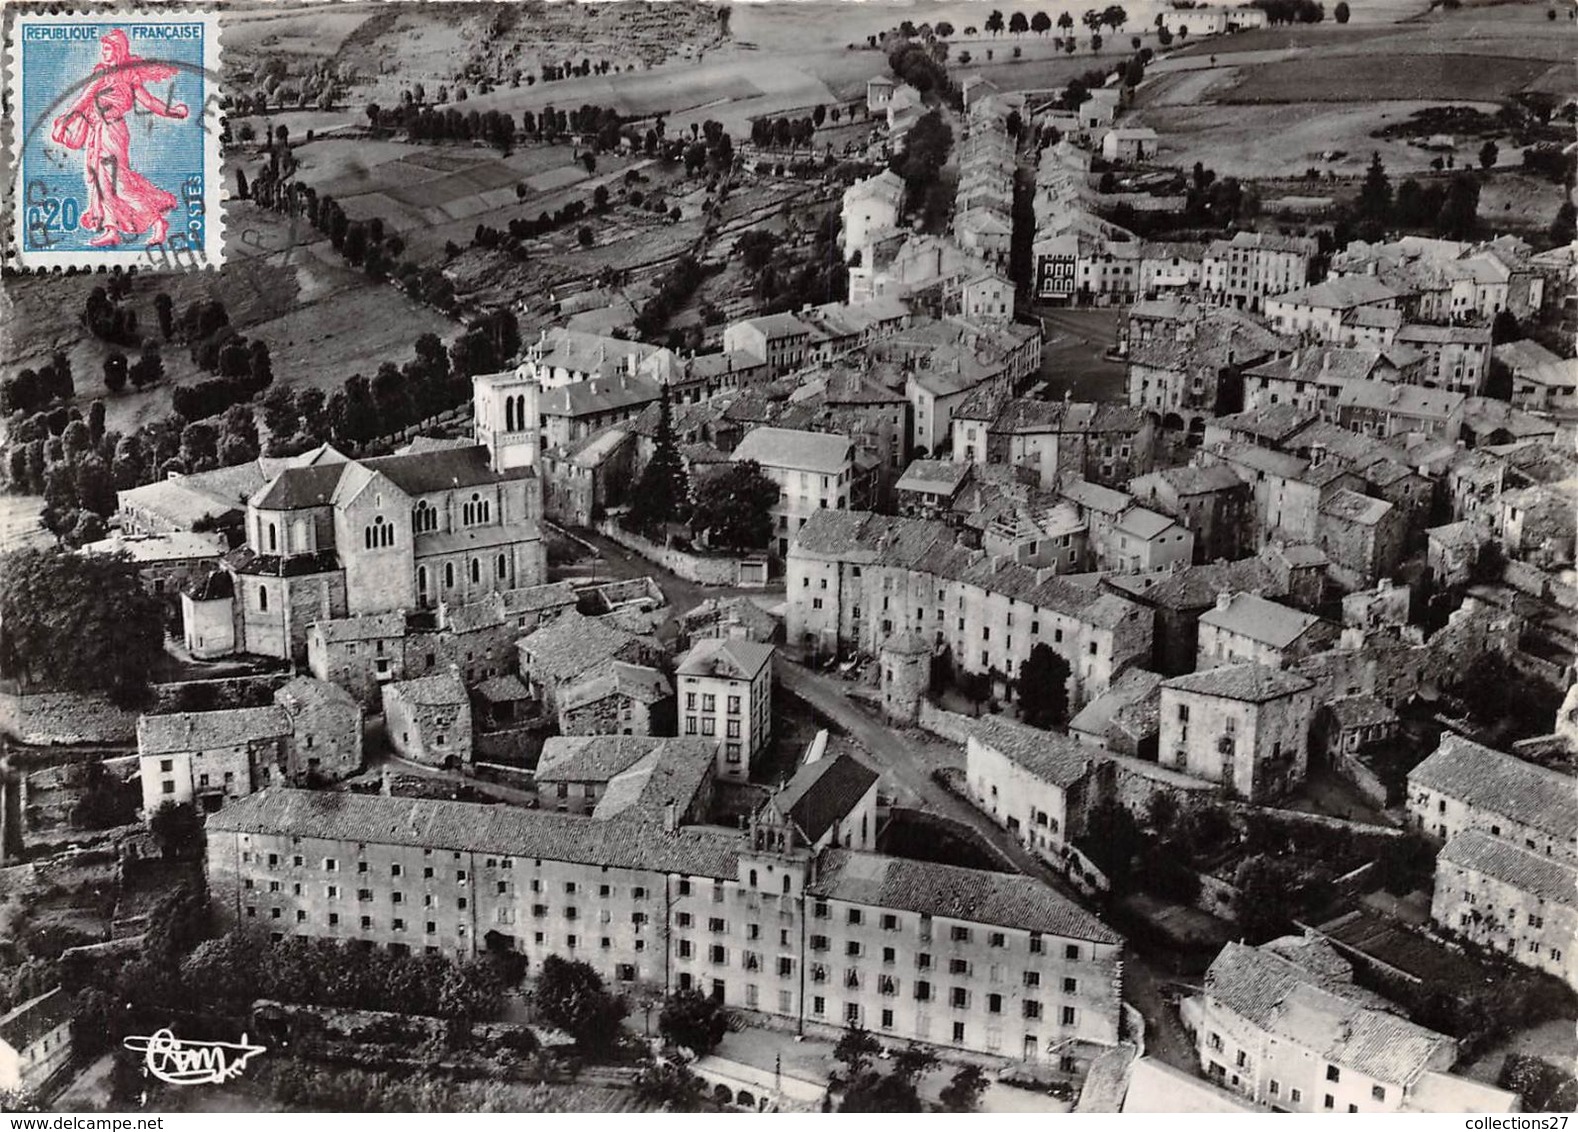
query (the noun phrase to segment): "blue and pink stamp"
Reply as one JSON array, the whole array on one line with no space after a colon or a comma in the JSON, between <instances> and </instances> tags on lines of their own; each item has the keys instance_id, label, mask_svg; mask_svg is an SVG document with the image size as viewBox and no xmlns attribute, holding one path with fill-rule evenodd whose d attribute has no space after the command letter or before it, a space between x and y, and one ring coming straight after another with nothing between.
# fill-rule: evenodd
<instances>
[{"instance_id":1,"label":"blue and pink stamp","mask_svg":"<svg viewBox=\"0 0 1578 1132\"><path fill-rule=\"evenodd\" d=\"M120 266L172 270L219 266L223 259L222 179L220 174L219 27L216 15L192 11L73 14L12 12L8 38L14 160L10 259L21 268Z\"/></svg>"}]
</instances>

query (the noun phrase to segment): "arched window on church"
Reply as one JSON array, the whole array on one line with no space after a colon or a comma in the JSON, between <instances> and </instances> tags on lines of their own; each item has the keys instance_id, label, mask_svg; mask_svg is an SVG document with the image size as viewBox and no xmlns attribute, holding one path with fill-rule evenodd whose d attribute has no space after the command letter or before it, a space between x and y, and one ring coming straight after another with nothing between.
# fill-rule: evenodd
<instances>
[{"instance_id":1,"label":"arched window on church","mask_svg":"<svg viewBox=\"0 0 1578 1132\"><path fill-rule=\"evenodd\" d=\"M382 515L376 515L373 523L364 529L364 548L371 549L394 546L394 525L386 521Z\"/></svg>"},{"instance_id":2,"label":"arched window on church","mask_svg":"<svg viewBox=\"0 0 1578 1132\"><path fill-rule=\"evenodd\" d=\"M258 606L260 611L268 611L268 593L266 587L260 585L258 591Z\"/></svg>"},{"instance_id":3,"label":"arched window on church","mask_svg":"<svg viewBox=\"0 0 1578 1132\"><path fill-rule=\"evenodd\" d=\"M438 526L438 512L426 499L417 503L413 510L413 531L418 534L436 530Z\"/></svg>"},{"instance_id":4,"label":"arched window on church","mask_svg":"<svg viewBox=\"0 0 1578 1132\"><path fill-rule=\"evenodd\" d=\"M271 553L276 553L278 549L277 527L275 523L271 522L268 524L267 533L268 551Z\"/></svg>"},{"instance_id":5,"label":"arched window on church","mask_svg":"<svg viewBox=\"0 0 1578 1132\"><path fill-rule=\"evenodd\" d=\"M468 501L463 504L462 509L463 521L467 526L485 524L490 521L491 505L489 500L485 499L478 493L474 492Z\"/></svg>"},{"instance_id":6,"label":"arched window on church","mask_svg":"<svg viewBox=\"0 0 1578 1132\"><path fill-rule=\"evenodd\" d=\"M470 576L473 584L480 583L480 559L473 557L470 563Z\"/></svg>"},{"instance_id":7,"label":"arched window on church","mask_svg":"<svg viewBox=\"0 0 1578 1132\"><path fill-rule=\"evenodd\" d=\"M444 567L444 584L446 589L452 589L455 584L454 568L453 563L446 563Z\"/></svg>"},{"instance_id":8,"label":"arched window on church","mask_svg":"<svg viewBox=\"0 0 1578 1132\"><path fill-rule=\"evenodd\" d=\"M514 398L505 398L505 431L516 431L515 414L515 403Z\"/></svg>"},{"instance_id":9,"label":"arched window on church","mask_svg":"<svg viewBox=\"0 0 1578 1132\"><path fill-rule=\"evenodd\" d=\"M418 567L417 575L418 595L420 604L426 605L429 597L429 576L427 567L423 565Z\"/></svg>"},{"instance_id":10,"label":"arched window on church","mask_svg":"<svg viewBox=\"0 0 1578 1132\"><path fill-rule=\"evenodd\" d=\"M526 417L526 399L525 395L519 395L513 399L516 401L516 412L517 428L523 431L530 427Z\"/></svg>"},{"instance_id":11,"label":"arched window on church","mask_svg":"<svg viewBox=\"0 0 1578 1132\"><path fill-rule=\"evenodd\" d=\"M496 575L497 579L502 580L507 577L507 556L501 552L496 559Z\"/></svg>"}]
</instances>

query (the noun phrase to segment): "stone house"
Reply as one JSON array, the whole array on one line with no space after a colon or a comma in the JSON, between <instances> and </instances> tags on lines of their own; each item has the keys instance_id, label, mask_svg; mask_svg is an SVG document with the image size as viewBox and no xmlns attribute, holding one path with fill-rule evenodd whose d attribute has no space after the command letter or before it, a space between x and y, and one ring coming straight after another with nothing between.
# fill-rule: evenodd
<instances>
[{"instance_id":1,"label":"stone house","mask_svg":"<svg viewBox=\"0 0 1578 1132\"><path fill-rule=\"evenodd\" d=\"M659 669L612 660L591 671L579 680L562 688L558 695L559 730L562 735L654 735L673 726L673 685Z\"/></svg>"},{"instance_id":2,"label":"stone house","mask_svg":"<svg viewBox=\"0 0 1578 1132\"><path fill-rule=\"evenodd\" d=\"M1330 647L1339 635L1336 627L1316 616L1261 597L1254 593L1221 593L1214 607L1199 618L1197 666L1202 669L1248 661L1276 668L1285 668L1301 658Z\"/></svg>"},{"instance_id":3,"label":"stone house","mask_svg":"<svg viewBox=\"0 0 1578 1132\"><path fill-rule=\"evenodd\" d=\"M1487 533L1474 523L1461 521L1427 529L1427 562L1436 585L1446 588L1468 584L1482 548L1489 540Z\"/></svg>"},{"instance_id":4,"label":"stone house","mask_svg":"<svg viewBox=\"0 0 1578 1132\"><path fill-rule=\"evenodd\" d=\"M248 794L275 781L287 765L285 751L294 729L290 713L279 705L263 707L139 716L137 727L138 747L144 816L149 819L157 809L168 804L195 804L201 811L214 812L228 801Z\"/></svg>"},{"instance_id":5,"label":"stone house","mask_svg":"<svg viewBox=\"0 0 1578 1132\"><path fill-rule=\"evenodd\" d=\"M1349 590L1365 588L1394 573L1404 554L1407 532L1404 513L1389 502L1344 489L1324 501L1320 509L1317 543L1329 559L1328 572L1335 583Z\"/></svg>"},{"instance_id":6,"label":"stone house","mask_svg":"<svg viewBox=\"0 0 1578 1132\"><path fill-rule=\"evenodd\" d=\"M1362 694L1344 697L1324 703L1317 709L1313 733L1313 742L1319 752L1330 761L1356 756L1367 747L1394 739L1401 729L1401 719L1393 708L1375 696Z\"/></svg>"},{"instance_id":7,"label":"stone house","mask_svg":"<svg viewBox=\"0 0 1578 1132\"><path fill-rule=\"evenodd\" d=\"M798 843L815 852L829 847L868 851L875 850L879 825L878 802L880 775L852 756L843 753L804 764L783 787L773 793L756 820L791 827Z\"/></svg>"},{"instance_id":8,"label":"stone house","mask_svg":"<svg viewBox=\"0 0 1578 1132\"><path fill-rule=\"evenodd\" d=\"M284 771L288 781L297 785L320 781L338 781L361 770L363 750L363 709L360 703L337 684L298 675L275 691L274 700L290 717L291 731L285 745Z\"/></svg>"},{"instance_id":9,"label":"stone house","mask_svg":"<svg viewBox=\"0 0 1578 1132\"><path fill-rule=\"evenodd\" d=\"M462 765L470 761L472 746L472 717L469 696L457 670L451 669L415 679L389 682L382 687L382 703L388 741L398 756L429 765Z\"/></svg>"},{"instance_id":10,"label":"stone house","mask_svg":"<svg viewBox=\"0 0 1578 1132\"><path fill-rule=\"evenodd\" d=\"M1088 813L1104 796L1097 766L1104 760L1098 751L1067 736L1043 731L989 715L972 721L966 752L968 788L977 806L1049 864L1061 871L1069 869L1072 844L1083 834Z\"/></svg>"},{"instance_id":11,"label":"stone house","mask_svg":"<svg viewBox=\"0 0 1578 1132\"><path fill-rule=\"evenodd\" d=\"M1161 687L1159 758L1161 765L1219 784L1228 795L1256 802L1284 796L1302 783L1307 773L1310 729L1314 712L1313 683L1301 676L1251 662L1217 667L1167 680Z\"/></svg>"},{"instance_id":12,"label":"stone house","mask_svg":"<svg viewBox=\"0 0 1578 1132\"><path fill-rule=\"evenodd\" d=\"M652 664L658 657L658 649L646 640L610 624L604 619L586 617L573 610L568 611L518 641L520 675L547 712L557 716L561 691L609 661L616 660L638 665Z\"/></svg>"},{"instance_id":13,"label":"stone house","mask_svg":"<svg viewBox=\"0 0 1578 1132\"><path fill-rule=\"evenodd\" d=\"M1247 539L1252 517L1252 495L1249 485L1225 465L1174 467L1134 478L1128 485L1128 492L1141 503L1176 519L1194 535L1193 560L1196 564L1242 558L1248 549Z\"/></svg>"},{"instance_id":14,"label":"stone house","mask_svg":"<svg viewBox=\"0 0 1578 1132\"><path fill-rule=\"evenodd\" d=\"M1501 839L1546 858L1578 862L1578 808L1573 802L1578 786L1572 776L1536 765L1448 732L1436 750L1409 773L1407 804L1409 825L1430 836L1448 842L1467 830L1477 831Z\"/></svg>"}]
</instances>

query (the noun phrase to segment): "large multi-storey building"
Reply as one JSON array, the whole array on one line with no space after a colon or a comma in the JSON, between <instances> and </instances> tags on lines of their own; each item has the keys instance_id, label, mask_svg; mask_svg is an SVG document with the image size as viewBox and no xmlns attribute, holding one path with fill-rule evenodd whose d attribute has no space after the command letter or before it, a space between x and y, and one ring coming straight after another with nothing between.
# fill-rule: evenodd
<instances>
[{"instance_id":1,"label":"large multi-storey building","mask_svg":"<svg viewBox=\"0 0 1578 1132\"><path fill-rule=\"evenodd\" d=\"M1431 836L1449 841L1469 829L1499 838L1544 857L1578 861L1578 805L1573 804L1578 788L1573 777L1553 771L1452 734L1446 734L1436 750L1409 773L1407 803L1410 824Z\"/></svg>"},{"instance_id":2,"label":"large multi-storey building","mask_svg":"<svg viewBox=\"0 0 1578 1132\"><path fill-rule=\"evenodd\" d=\"M854 446L847 436L763 426L748 433L736 448L732 458L735 462L754 461L780 489L779 499L770 512L778 554L785 555L794 536L814 515L826 509L841 510L850 507L854 476Z\"/></svg>"},{"instance_id":3,"label":"large multi-storey building","mask_svg":"<svg viewBox=\"0 0 1578 1132\"><path fill-rule=\"evenodd\" d=\"M1077 704L1104 691L1126 669L1143 663L1151 651L1151 613L1124 599L1071 583L1048 568L1033 568L964 548L945 523L830 510L815 515L792 544L787 563L787 641L791 647L838 653L853 649L875 656L883 639L908 631L947 649L957 670L1011 679L1036 643L1047 643L1067 661L1072 672L1071 695Z\"/></svg>"},{"instance_id":4,"label":"large multi-storey building","mask_svg":"<svg viewBox=\"0 0 1578 1132\"><path fill-rule=\"evenodd\" d=\"M682 823L712 776L708 758L684 760L683 775L655 769L616 794L612 784L593 816L440 801L271 789L226 808L209 824L207 862L210 898L222 923L275 938L299 935L469 956L491 947L514 950L534 972L547 955L586 960L619 988L695 989L729 1005L830 1035L851 1022L883 1035L978 1053L1020 1057L1075 1073L1118 1041L1123 943L1116 933L1038 880L837 849L809 850L795 824L756 821L746 833Z\"/></svg>"},{"instance_id":5,"label":"large multi-storey building","mask_svg":"<svg viewBox=\"0 0 1578 1132\"><path fill-rule=\"evenodd\" d=\"M1219 302L1258 311L1268 296L1278 295L1304 287L1310 280L1311 268L1318 249L1313 238L1284 236L1273 233L1239 232L1229 240L1214 241L1206 250L1201 278L1202 290Z\"/></svg>"},{"instance_id":6,"label":"large multi-storey building","mask_svg":"<svg viewBox=\"0 0 1578 1132\"><path fill-rule=\"evenodd\" d=\"M1558 860L1472 828L1453 837L1437 857L1431 917L1441 927L1519 963L1546 972L1578 989L1578 867L1568 860Z\"/></svg>"}]
</instances>

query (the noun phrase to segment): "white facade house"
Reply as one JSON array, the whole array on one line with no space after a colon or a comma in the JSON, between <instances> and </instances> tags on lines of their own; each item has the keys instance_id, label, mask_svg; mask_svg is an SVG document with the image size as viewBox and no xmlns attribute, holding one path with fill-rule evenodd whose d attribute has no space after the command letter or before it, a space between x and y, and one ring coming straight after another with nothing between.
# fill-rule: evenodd
<instances>
[{"instance_id":1,"label":"white facade house","mask_svg":"<svg viewBox=\"0 0 1578 1132\"><path fill-rule=\"evenodd\" d=\"M731 457L734 462L753 461L780 487L780 498L771 513L778 555L787 555L791 540L813 515L823 510L848 510L854 478L854 443L847 437L825 433L761 426L745 435Z\"/></svg>"},{"instance_id":2,"label":"white facade house","mask_svg":"<svg viewBox=\"0 0 1578 1132\"><path fill-rule=\"evenodd\" d=\"M718 778L744 782L749 776L751 760L763 750L771 732L774 646L735 637L699 639L679 662L675 672L679 722L682 735L720 740Z\"/></svg>"}]
</instances>

